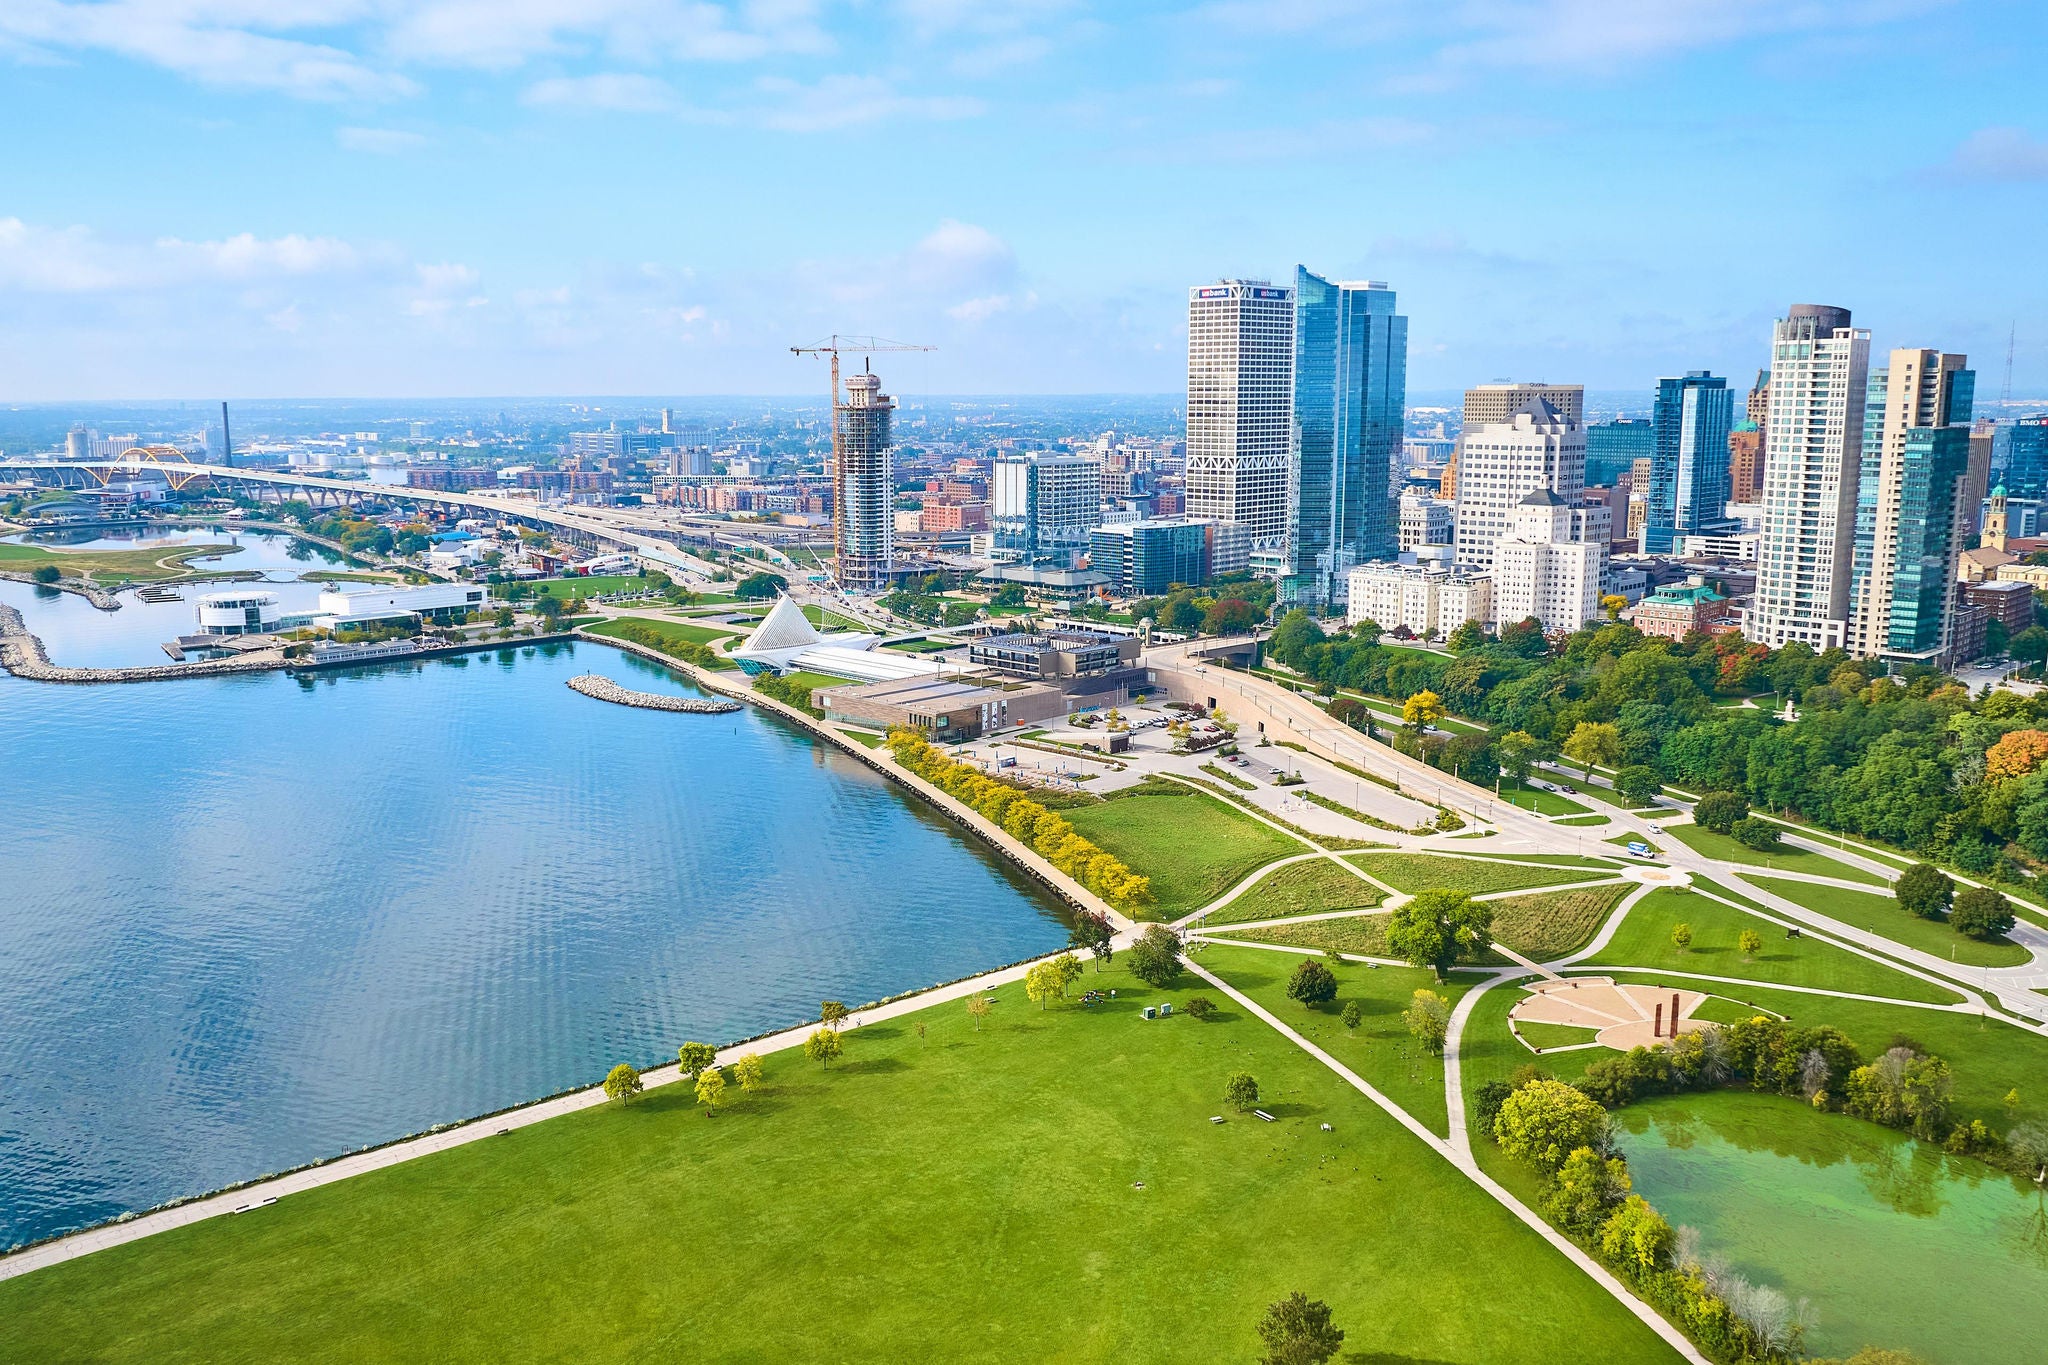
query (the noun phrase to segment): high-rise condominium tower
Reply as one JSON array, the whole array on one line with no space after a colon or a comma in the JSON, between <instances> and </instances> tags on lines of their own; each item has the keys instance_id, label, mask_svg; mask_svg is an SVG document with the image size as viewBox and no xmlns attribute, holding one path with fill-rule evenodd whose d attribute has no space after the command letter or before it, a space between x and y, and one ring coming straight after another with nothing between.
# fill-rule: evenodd
<instances>
[{"instance_id":1,"label":"high-rise condominium tower","mask_svg":"<svg viewBox=\"0 0 2048 1365\"><path fill-rule=\"evenodd\" d=\"M838 435L834 472L834 534L839 582L848 591L881 592L890 589L894 551L893 399L880 392L880 379L868 371L846 378L844 399L838 403Z\"/></svg>"},{"instance_id":2,"label":"high-rise condominium tower","mask_svg":"<svg viewBox=\"0 0 2048 1365\"><path fill-rule=\"evenodd\" d=\"M1463 403L1463 422L1465 427L1510 422L1533 398L1542 398L1563 418L1574 424L1583 424L1583 385L1553 385L1537 381L1521 383L1497 382L1478 386L1465 391Z\"/></svg>"},{"instance_id":3,"label":"high-rise condominium tower","mask_svg":"<svg viewBox=\"0 0 2048 1365\"><path fill-rule=\"evenodd\" d=\"M1513 511L1540 488L1556 495L1567 508L1577 509L1584 486L1585 430L1577 420L1567 417L1542 396L1531 396L1510 421L1466 426L1461 438L1462 453L1454 537L1456 564L1486 570L1494 565L1494 544L1508 529Z\"/></svg>"},{"instance_id":4,"label":"high-rise condominium tower","mask_svg":"<svg viewBox=\"0 0 2048 1365\"><path fill-rule=\"evenodd\" d=\"M1874 440L1865 432L1864 484L1859 502L1872 508L1867 560L1859 545L1858 562L1867 564L1857 595L1850 648L1857 654L1945 659L1951 640L1956 563L1982 497L1986 468L1973 468L1969 439L1974 380L1965 356L1928 349L1892 350L1880 393L1875 373L1869 383L1866 419L1875 415L1881 423Z\"/></svg>"},{"instance_id":5,"label":"high-rise condominium tower","mask_svg":"<svg viewBox=\"0 0 2048 1365\"><path fill-rule=\"evenodd\" d=\"M1021 454L1002 457L993 462L991 515L996 547L1026 563L1056 563L1064 569L1089 548L1091 531L1102 523L1102 466L1096 460L1078 455Z\"/></svg>"},{"instance_id":6,"label":"high-rise condominium tower","mask_svg":"<svg viewBox=\"0 0 2048 1365\"><path fill-rule=\"evenodd\" d=\"M1295 323L1294 290L1260 281L1227 280L1189 290L1188 419L1185 507L1189 515L1211 517L1242 528L1255 549L1282 546L1287 534Z\"/></svg>"},{"instance_id":7,"label":"high-rise condominium tower","mask_svg":"<svg viewBox=\"0 0 2048 1365\"><path fill-rule=\"evenodd\" d=\"M1775 648L1798 639L1817 651L1846 644L1850 606L1851 566L1870 334L1851 327L1849 310L1825 305L1794 305L1773 330L1758 580L1745 631L1751 640Z\"/></svg>"},{"instance_id":8,"label":"high-rise condominium tower","mask_svg":"<svg viewBox=\"0 0 2048 1365\"><path fill-rule=\"evenodd\" d=\"M1282 585L1287 597L1325 604L1344 593L1349 567L1398 552L1398 515L1395 489L1401 476L1407 319L1395 312L1395 293L1380 282L1333 282L1298 267L1295 286L1294 409L1287 542L1290 578Z\"/></svg>"},{"instance_id":9,"label":"high-rise condominium tower","mask_svg":"<svg viewBox=\"0 0 2048 1365\"><path fill-rule=\"evenodd\" d=\"M1676 537L1707 532L1723 526L1730 487L1729 448L1733 396L1724 379L1699 370L1681 377L1659 379L1653 411L1654 445L1642 548L1647 553L1670 554Z\"/></svg>"}]
</instances>

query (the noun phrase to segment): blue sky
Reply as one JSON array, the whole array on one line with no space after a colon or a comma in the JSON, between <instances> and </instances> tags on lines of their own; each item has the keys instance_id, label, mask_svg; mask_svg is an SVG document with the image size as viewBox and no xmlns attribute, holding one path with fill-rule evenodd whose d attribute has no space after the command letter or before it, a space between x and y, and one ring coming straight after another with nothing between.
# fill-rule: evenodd
<instances>
[{"instance_id":1,"label":"blue sky","mask_svg":"<svg viewBox=\"0 0 2048 1365\"><path fill-rule=\"evenodd\" d=\"M894 335L942 348L895 362L903 392L1170 392L1183 386L1186 286L1225 274L1288 275L1295 266L1392 282L1411 321L1410 389L1447 389L1500 376L1646 388L1657 374L1707 366L1746 379L1763 357L1771 318L1793 300L1849 305L1879 344L1966 349L1998 393L2008 327L2019 323L2015 392L2048 395L2048 7L2014 0L1290 0L1111 5L1073 0L102 0L0 0L0 399L810 392L817 375L785 349L833 331Z\"/></svg>"}]
</instances>

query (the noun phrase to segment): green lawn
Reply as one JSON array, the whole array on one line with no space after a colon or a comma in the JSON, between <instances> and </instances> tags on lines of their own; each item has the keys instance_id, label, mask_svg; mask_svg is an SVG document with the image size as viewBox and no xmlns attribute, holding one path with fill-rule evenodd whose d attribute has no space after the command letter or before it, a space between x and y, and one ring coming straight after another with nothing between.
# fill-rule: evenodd
<instances>
[{"instance_id":1,"label":"green lawn","mask_svg":"<svg viewBox=\"0 0 2048 1365\"><path fill-rule=\"evenodd\" d=\"M1327 1005L1307 1007L1289 998L1284 991L1288 977L1305 958L1295 954L1208 945L1197 960L1318 1045L1440 1136L1449 1135L1443 1061L1411 1038L1402 1019L1416 989L1433 989L1454 1006L1471 984L1471 978L1456 974L1439 984L1428 970L1338 964L1331 968L1338 980L1338 997ZM1356 1030L1347 1029L1340 1020L1343 1007L1357 999L1366 1015Z\"/></svg>"},{"instance_id":2,"label":"green lawn","mask_svg":"<svg viewBox=\"0 0 2048 1365\"><path fill-rule=\"evenodd\" d=\"M957 1003L926 1012L923 1039L904 1018L849 1033L846 1060L827 1073L786 1052L767 1059L766 1089L708 1121L677 1087L544 1123L0 1283L9 1358L40 1362L758 1361L1250 1360L1263 1306L1298 1288L1331 1304L1353 1359L1437 1362L1672 1361L1671 1351L1581 1272L1337 1076L1224 1000L1216 1018L1139 1021L1138 1007L1163 998L1117 970L1087 980L1120 989L1115 1005L1035 1010L1009 985L980 1034ZM1253 1073L1275 1124L1242 1117L1211 1125L1228 1074Z\"/></svg>"},{"instance_id":3,"label":"green lawn","mask_svg":"<svg viewBox=\"0 0 2048 1365\"><path fill-rule=\"evenodd\" d=\"M841 726L840 734L870 749L879 748L885 741L885 736L880 733Z\"/></svg>"},{"instance_id":4,"label":"green lawn","mask_svg":"<svg viewBox=\"0 0 2048 1365\"><path fill-rule=\"evenodd\" d=\"M807 689L813 689L848 684L850 680L842 677L805 670L796 670L782 676L784 683L792 687L800 685Z\"/></svg>"},{"instance_id":5,"label":"green lawn","mask_svg":"<svg viewBox=\"0 0 2048 1365\"><path fill-rule=\"evenodd\" d=\"M1151 783L1111 795L1099 804L1075 806L1063 812L1081 834L1151 878L1156 903L1148 911L1159 919L1176 919L1210 902L1268 861L1304 851L1307 845L1205 793L1170 783Z\"/></svg>"},{"instance_id":6,"label":"green lawn","mask_svg":"<svg viewBox=\"0 0 2048 1365\"><path fill-rule=\"evenodd\" d=\"M1498 942L1538 962L1548 962L1575 952L1589 942L1618 902L1635 887L1633 883L1615 884L1503 899L1488 903L1493 912L1493 935Z\"/></svg>"},{"instance_id":7,"label":"green lawn","mask_svg":"<svg viewBox=\"0 0 2048 1365\"><path fill-rule=\"evenodd\" d=\"M1553 823L1565 826L1593 826L1606 824L1610 822L1610 816L1596 814L1573 817L1558 820Z\"/></svg>"},{"instance_id":8,"label":"green lawn","mask_svg":"<svg viewBox=\"0 0 2048 1365\"><path fill-rule=\"evenodd\" d=\"M669 581L664 575L612 575L595 574L532 581L529 585L535 592L566 600L578 596L588 597L646 590L651 592L665 587Z\"/></svg>"},{"instance_id":9,"label":"green lawn","mask_svg":"<svg viewBox=\"0 0 2048 1365\"><path fill-rule=\"evenodd\" d=\"M1538 1049L1571 1047L1596 1041L1598 1029L1537 1022L1525 1022L1517 1026L1524 1042Z\"/></svg>"},{"instance_id":10,"label":"green lawn","mask_svg":"<svg viewBox=\"0 0 2048 1365\"><path fill-rule=\"evenodd\" d=\"M629 624L652 631L668 644L708 644L731 636L733 632L728 629L700 626L684 622L650 617L629 615L616 617L593 624L587 628L592 635L622 637L622 628Z\"/></svg>"},{"instance_id":11,"label":"green lawn","mask_svg":"<svg viewBox=\"0 0 2048 1365\"><path fill-rule=\"evenodd\" d=\"M1762 888L1808 908L1854 926L1870 930L1896 942L1964 965L1978 967L2006 967L2024 964L2032 957L2027 949L2005 938L1982 941L1957 933L1944 922L1923 919L1902 909L1891 895L1865 893L1788 879L1751 874L1750 879Z\"/></svg>"},{"instance_id":12,"label":"green lawn","mask_svg":"<svg viewBox=\"0 0 2048 1365\"><path fill-rule=\"evenodd\" d=\"M1283 866L1271 872L1233 900L1199 922L1205 926L1280 918L1288 916L1378 906L1384 898L1382 890L1323 857Z\"/></svg>"},{"instance_id":13,"label":"green lawn","mask_svg":"<svg viewBox=\"0 0 2048 1365\"><path fill-rule=\"evenodd\" d=\"M1253 941L1380 957L1389 957L1385 936L1388 916L1382 912L1355 916L1266 927L1244 927L1235 930L1234 936Z\"/></svg>"},{"instance_id":14,"label":"green lawn","mask_svg":"<svg viewBox=\"0 0 2048 1365\"><path fill-rule=\"evenodd\" d=\"M1457 858L1424 854L1373 852L1349 855L1382 880L1405 892L1442 887L1478 894L1583 881L1599 875L1589 868L1520 866L1485 858Z\"/></svg>"},{"instance_id":15,"label":"green lawn","mask_svg":"<svg viewBox=\"0 0 2048 1365\"><path fill-rule=\"evenodd\" d=\"M1499 798L1507 803L1548 816L1574 816L1591 814L1590 808L1556 792L1537 788L1517 780L1503 777L1499 787Z\"/></svg>"},{"instance_id":16,"label":"green lawn","mask_svg":"<svg viewBox=\"0 0 2048 1365\"><path fill-rule=\"evenodd\" d=\"M1749 849L1730 836L1722 835L1690 823L1666 826L1662 833L1667 837L1676 839L1704 856L1742 865L1783 869L1879 886L1888 885L1883 878L1821 854L1787 844L1767 854Z\"/></svg>"},{"instance_id":17,"label":"green lawn","mask_svg":"<svg viewBox=\"0 0 2048 1365\"><path fill-rule=\"evenodd\" d=\"M178 577L194 570L187 561L226 555L210 567L232 572L235 545L214 543L162 546L137 550L53 550L38 544L0 543L0 569L26 573L47 565L55 565L66 578L86 580L101 586L155 581Z\"/></svg>"},{"instance_id":18,"label":"green lawn","mask_svg":"<svg viewBox=\"0 0 2048 1365\"><path fill-rule=\"evenodd\" d=\"M1960 999L1956 994L1840 948L1811 938L1788 940L1783 927L1697 894L1674 887L1652 891L1632 909L1606 948L1577 968L1603 964L1663 969L1941 1003ZM1763 939L1763 947L1752 960L1743 960L1737 938L1743 929L1754 929ZM1672 928L1681 921L1690 925L1694 934L1690 948L1680 949L1671 942Z\"/></svg>"}]
</instances>

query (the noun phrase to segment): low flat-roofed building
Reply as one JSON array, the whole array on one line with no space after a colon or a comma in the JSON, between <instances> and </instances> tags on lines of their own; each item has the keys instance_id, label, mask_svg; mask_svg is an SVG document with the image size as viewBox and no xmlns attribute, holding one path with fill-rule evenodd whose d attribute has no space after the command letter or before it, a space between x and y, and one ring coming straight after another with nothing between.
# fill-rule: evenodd
<instances>
[{"instance_id":1,"label":"low flat-roofed building","mask_svg":"<svg viewBox=\"0 0 2048 1365\"><path fill-rule=\"evenodd\" d=\"M461 583L443 583L419 586L371 589L362 591L328 591L320 593L315 624L327 630L347 630L366 625L394 622L409 618L445 620L457 619L487 606L487 589L481 585Z\"/></svg>"},{"instance_id":2,"label":"low flat-roofed building","mask_svg":"<svg viewBox=\"0 0 2048 1365\"><path fill-rule=\"evenodd\" d=\"M1065 713L1067 703L1059 689L1038 684L994 682L937 676L930 676L854 684L837 684L812 690L811 702L831 721L887 728L908 726L935 740L965 741L1011 726L1057 718Z\"/></svg>"},{"instance_id":3,"label":"low flat-roofed building","mask_svg":"<svg viewBox=\"0 0 2048 1365\"><path fill-rule=\"evenodd\" d=\"M2035 585L2011 578L1967 583L1963 588L1963 596L1968 603L1985 608L1989 619L2004 624L2009 637L2033 625Z\"/></svg>"},{"instance_id":4,"label":"low flat-roofed building","mask_svg":"<svg viewBox=\"0 0 2048 1365\"><path fill-rule=\"evenodd\" d=\"M1057 631L1034 634L1021 633L988 637L970 643L970 664L1015 677L1038 679L1074 678L1107 673L1135 662L1141 650L1141 642L1133 637L1086 631Z\"/></svg>"},{"instance_id":5,"label":"low flat-roofed building","mask_svg":"<svg viewBox=\"0 0 2048 1365\"><path fill-rule=\"evenodd\" d=\"M1703 584L1668 585L1645 597L1633 609L1629 620L1644 634L1679 640L1696 631L1706 631L1710 623L1719 620L1728 614L1727 598Z\"/></svg>"}]
</instances>

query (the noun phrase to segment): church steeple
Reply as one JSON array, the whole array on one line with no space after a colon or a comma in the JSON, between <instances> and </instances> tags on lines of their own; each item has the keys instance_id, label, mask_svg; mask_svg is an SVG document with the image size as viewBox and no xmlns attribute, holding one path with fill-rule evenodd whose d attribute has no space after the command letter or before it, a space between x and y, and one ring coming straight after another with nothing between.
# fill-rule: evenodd
<instances>
[{"instance_id":1,"label":"church steeple","mask_svg":"<svg viewBox=\"0 0 2048 1365\"><path fill-rule=\"evenodd\" d=\"M2007 495L2005 488L2002 483L1994 489L1989 498L1981 542L1983 546L2006 553L2008 544Z\"/></svg>"}]
</instances>

